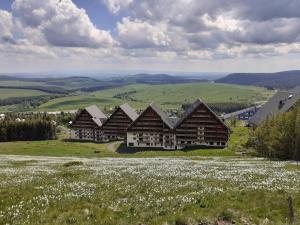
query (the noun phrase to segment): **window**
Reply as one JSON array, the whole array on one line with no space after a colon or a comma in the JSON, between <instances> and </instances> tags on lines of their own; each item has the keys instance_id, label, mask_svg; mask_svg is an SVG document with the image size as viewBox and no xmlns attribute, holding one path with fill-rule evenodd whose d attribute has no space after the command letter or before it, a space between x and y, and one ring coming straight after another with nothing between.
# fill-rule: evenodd
<instances>
[{"instance_id":1,"label":"window","mask_svg":"<svg viewBox=\"0 0 300 225\"><path fill-rule=\"evenodd\" d=\"M132 142L128 143L128 145L132 147L133 145L134 147L134 143L130 143Z\"/></svg>"}]
</instances>

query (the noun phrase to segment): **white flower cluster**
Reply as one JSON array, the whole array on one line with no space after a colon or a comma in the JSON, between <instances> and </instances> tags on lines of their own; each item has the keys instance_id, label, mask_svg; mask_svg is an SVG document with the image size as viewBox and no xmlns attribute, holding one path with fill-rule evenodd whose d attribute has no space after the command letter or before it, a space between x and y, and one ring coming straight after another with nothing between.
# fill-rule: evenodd
<instances>
[{"instance_id":1,"label":"white flower cluster","mask_svg":"<svg viewBox=\"0 0 300 225\"><path fill-rule=\"evenodd\" d=\"M24 185L32 185L36 191L29 200L21 198L19 202L13 205L0 209L0 224L2 218L14 220L21 218L30 221L31 216L45 212L51 203L55 204L65 200L75 201L88 199L92 201L96 197L100 206L115 211L127 211L131 213L125 216L138 215L138 210L150 210L157 215L161 215L162 209L171 212L191 204L209 205L214 196L221 195L229 191L236 192L258 190L273 192L280 190L287 192L300 191L300 171L291 169L290 162L275 162L254 158L228 158L224 157L208 158L126 158L96 158L92 159L41 157L32 157L0 156L0 191L11 187L19 189ZM71 161L82 161L83 165L77 165L66 168L62 165ZM65 173L80 174L80 176L64 177ZM46 181L49 177L51 182Z\"/></svg>"}]
</instances>

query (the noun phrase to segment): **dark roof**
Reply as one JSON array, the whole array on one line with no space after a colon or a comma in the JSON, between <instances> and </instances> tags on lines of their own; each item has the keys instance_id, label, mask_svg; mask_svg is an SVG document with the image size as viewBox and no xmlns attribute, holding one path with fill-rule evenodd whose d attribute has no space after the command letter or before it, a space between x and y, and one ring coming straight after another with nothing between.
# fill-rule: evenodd
<instances>
[{"instance_id":1,"label":"dark roof","mask_svg":"<svg viewBox=\"0 0 300 225\"><path fill-rule=\"evenodd\" d=\"M91 115L94 122L100 127L101 127L103 123L107 118L106 116L97 106L93 105L92 106L86 107L85 110Z\"/></svg>"},{"instance_id":2,"label":"dark roof","mask_svg":"<svg viewBox=\"0 0 300 225\"><path fill-rule=\"evenodd\" d=\"M155 111L165 124L171 129L173 129L175 125L178 120L178 118L174 117L168 117L166 113L163 111L157 106L156 106L154 102L152 102L136 119L129 127L129 128L133 126L134 125L136 120L142 116L146 110L150 108Z\"/></svg>"},{"instance_id":3,"label":"dark roof","mask_svg":"<svg viewBox=\"0 0 300 225\"><path fill-rule=\"evenodd\" d=\"M175 128L176 128L189 116L202 104L212 113L214 117L228 129L229 129L225 123L208 107L201 99L197 99L181 116L180 119L179 119L174 127Z\"/></svg>"},{"instance_id":4,"label":"dark roof","mask_svg":"<svg viewBox=\"0 0 300 225\"><path fill-rule=\"evenodd\" d=\"M139 116L133 108L127 103L124 104L120 105L122 106L118 106L122 109L124 113L126 113L129 118L133 121L135 121L138 117Z\"/></svg>"},{"instance_id":5,"label":"dark roof","mask_svg":"<svg viewBox=\"0 0 300 225\"><path fill-rule=\"evenodd\" d=\"M289 91L280 91L275 94L250 120L250 124L258 125L268 117L274 115L278 113L281 113L289 111L296 103L296 102L300 100L300 90L297 90L297 88L295 88Z\"/></svg>"},{"instance_id":6,"label":"dark roof","mask_svg":"<svg viewBox=\"0 0 300 225\"><path fill-rule=\"evenodd\" d=\"M226 114L222 116L220 116L224 119L228 119L239 115L247 112L259 109L262 106L254 106L252 107L251 107L240 110L230 113Z\"/></svg>"}]
</instances>

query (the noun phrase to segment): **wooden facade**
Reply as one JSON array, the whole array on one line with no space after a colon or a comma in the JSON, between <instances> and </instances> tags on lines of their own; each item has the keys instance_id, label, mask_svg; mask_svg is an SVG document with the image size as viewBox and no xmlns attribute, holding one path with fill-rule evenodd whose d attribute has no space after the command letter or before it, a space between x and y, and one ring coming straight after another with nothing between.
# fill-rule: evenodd
<instances>
[{"instance_id":1,"label":"wooden facade","mask_svg":"<svg viewBox=\"0 0 300 225\"><path fill-rule=\"evenodd\" d=\"M199 99L178 118L170 118L152 102L139 116L127 103L116 108L116 109L108 119L96 106L92 106L85 109L81 110L74 121L71 126L71 139L99 142L121 140L126 140L127 146L132 147L143 147L169 149L181 149L193 146L211 146L224 148L229 138L229 129L219 117L204 103Z\"/></svg>"},{"instance_id":2,"label":"wooden facade","mask_svg":"<svg viewBox=\"0 0 300 225\"><path fill-rule=\"evenodd\" d=\"M190 146L195 146L199 145L210 146L225 147L226 144L229 138L229 129L218 116L213 113L213 111L200 100L197 100L183 115L174 128L174 132L176 133L176 144L177 148L182 148Z\"/></svg>"},{"instance_id":3,"label":"wooden facade","mask_svg":"<svg viewBox=\"0 0 300 225\"><path fill-rule=\"evenodd\" d=\"M70 139L75 140L86 141L90 141L101 142L102 132L100 128L101 127L103 123L107 118L96 106L91 106L79 111L79 112L75 119L70 126Z\"/></svg>"},{"instance_id":4,"label":"wooden facade","mask_svg":"<svg viewBox=\"0 0 300 225\"><path fill-rule=\"evenodd\" d=\"M134 109L133 109L126 103L122 105L116 108L116 109L108 119L106 120L101 129L103 133L103 141L123 140L126 139L126 135L127 129L129 126L138 116Z\"/></svg>"},{"instance_id":5,"label":"wooden facade","mask_svg":"<svg viewBox=\"0 0 300 225\"><path fill-rule=\"evenodd\" d=\"M172 130L172 126L169 121L166 120L166 116L158 107L151 103L149 107L145 110L143 112L131 125L127 130L127 145L130 146L141 147L164 148L168 148L172 149L173 147L174 139Z\"/></svg>"},{"instance_id":6,"label":"wooden facade","mask_svg":"<svg viewBox=\"0 0 300 225\"><path fill-rule=\"evenodd\" d=\"M127 145L135 147L154 147L168 149L181 149L193 146L214 146L224 148L229 138L229 129L218 116L213 113L214 112L200 100L197 100L179 119L166 117L168 116L152 103L127 130Z\"/></svg>"}]
</instances>

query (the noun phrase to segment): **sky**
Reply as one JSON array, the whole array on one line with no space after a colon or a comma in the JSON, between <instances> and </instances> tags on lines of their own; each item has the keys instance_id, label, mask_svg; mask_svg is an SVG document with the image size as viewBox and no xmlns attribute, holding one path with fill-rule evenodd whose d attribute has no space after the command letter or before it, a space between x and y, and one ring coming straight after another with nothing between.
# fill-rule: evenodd
<instances>
[{"instance_id":1,"label":"sky","mask_svg":"<svg viewBox=\"0 0 300 225\"><path fill-rule=\"evenodd\" d=\"M160 0L0 0L0 73L57 73L120 72L124 73L132 71L167 72L220 72L224 73L233 72L270 72L300 69L300 0Z\"/></svg>"}]
</instances>

